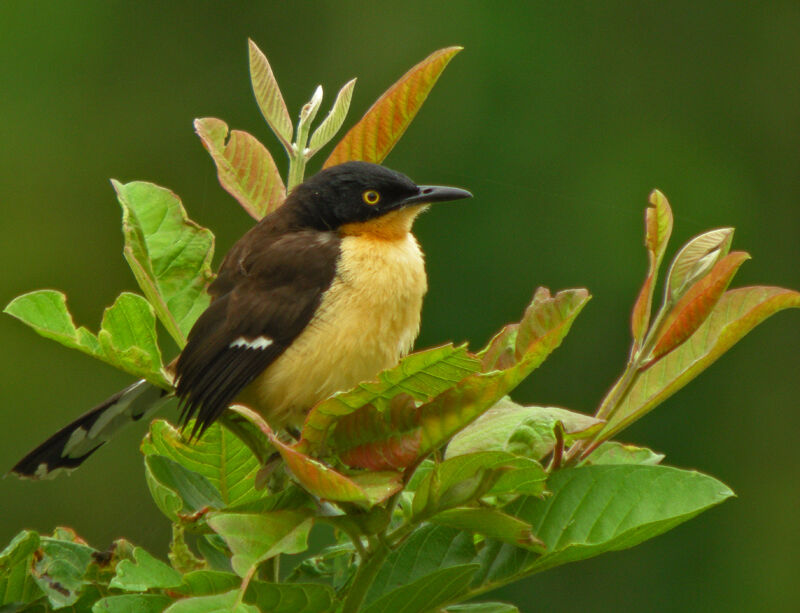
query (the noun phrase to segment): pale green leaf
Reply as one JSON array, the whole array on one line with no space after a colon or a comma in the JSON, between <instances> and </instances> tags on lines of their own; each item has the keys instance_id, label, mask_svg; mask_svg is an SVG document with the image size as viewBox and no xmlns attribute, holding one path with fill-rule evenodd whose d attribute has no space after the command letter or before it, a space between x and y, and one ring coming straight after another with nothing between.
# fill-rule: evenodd
<instances>
[{"instance_id":1,"label":"pale green leaf","mask_svg":"<svg viewBox=\"0 0 800 613\"><path fill-rule=\"evenodd\" d=\"M630 445L614 441L606 441L598 447L586 458L585 462L589 464L598 465L623 464L634 464L655 465L660 463L664 459L665 454L657 453L645 447Z\"/></svg>"},{"instance_id":2,"label":"pale green leaf","mask_svg":"<svg viewBox=\"0 0 800 613\"><path fill-rule=\"evenodd\" d=\"M232 564L234 571L241 576L245 576L251 567L271 557L284 553L299 553L307 548L307 538L312 522L307 513L287 510L258 514L232 513L216 513L208 519L208 523L224 540L233 553Z\"/></svg>"},{"instance_id":3,"label":"pale green leaf","mask_svg":"<svg viewBox=\"0 0 800 613\"><path fill-rule=\"evenodd\" d=\"M472 423L452 438L447 447L446 456L450 457L480 451L506 451L540 460L552 451L555 440L554 429L556 422L561 422L565 432L567 442L592 436L599 431L604 422L591 416L556 407L522 406L507 398L502 399Z\"/></svg>"},{"instance_id":4,"label":"pale green leaf","mask_svg":"<svg viewBox=\"0 0 800 613\"><path fill-rule=\"evenodd\" d=\"M330 111L326 117L313 133L309 141L308 149L306 156L310 158L312 156L323 147L334 137L341 127L348 113L356 80L352 79L343 86L338 93L335 101Z\"/></svg>"},{"instance_id":5,"label":"pale green leaf","mask_svg":"<svg viewBox=\"0 0 800 613\"><path fill-rule=\"evenodd\" d=\"M121 589L125 591L145 591L155 588L172 588L181 585L182 581L181 574L165 563L157 559L140 547L136 547L133 552L134 561L126 560L120 561L116 568L116 573L109 583L109 587Z\"/></svg>"},{"instance_id":6,"label":"pale green leaf","mask_svg":"<svg viewBox=\"0 0 800 613\"><path fill-rule=\"evenodd\" d=\"M132 182L124 185L116 181L112 181L123 212L124 254L145 296L153 307L159 319L179 346L183 347L188 333L198 316L207 308L210 299L205 290L213 277L210 266L213 253L213 234L189 219L179 198L169 190L146 182Z\"/></svg>"},{"instance_id":7,"label":"pale green leaf","mask_svg":"<svg viewBox=\"0 0 800 613\"><path fill-rule=\"evenodd\" d=\"M92 561L95 550L83 544L46 537L41 537L39 550L41 554L35 557L30 571L39 588L43 591L54 608L59 608L71 605L77 602L85 587L84 576Z\"/></svg>"},{"instance_id":8,"label":"pale green leaf","mask_svg":"<svg viewBox=\"0 0 800 613\"><path fill-rule=\"evenodd\" d=\"M42 592L29 572L34 552L39 547L40 537L36 532L25 530L16 535L6 547L0 553L0 607L13 603L29 603L41 597Z\"/></svg>"},{"instance_id":9,"label":"pale green leaf","mask_svg":"<svg viewBox=\"0 0 800 613\"><path fill-rule=\"evenodd\" d=\"M734 228L721 228L706 232L688 241L675 256L668 272L666 285L665 300L667 304L677 302L692 284L707 273L722 258L728 254L733 238Z\"/></svg>"},{"instance_id":10,"label":"pale green leaf","mask_svg":"<svg viewBox=\"0 0 800 613\"><path fill-rule=\"evenodd\" d=\"M521 547L543 552L544 547L542 542L531 532L531 526L527 523L504 513L500 509L486 508L454 508L438 513L431 517L430 521L437 524L443 525L492 538Z\"/></svg>"},{"instance_id":11,"label":"pale green leaf","mask_svg":"<svg viewBox=\"0 0 800 613\"><path fill-rule=\"evenodd\" d=\"M249 62L252 87L260 110L266 121L288 152L292 150L292 123L285 103L279 87L267 58L251 39L249 42Z\"/></svg>"}]
</instances>

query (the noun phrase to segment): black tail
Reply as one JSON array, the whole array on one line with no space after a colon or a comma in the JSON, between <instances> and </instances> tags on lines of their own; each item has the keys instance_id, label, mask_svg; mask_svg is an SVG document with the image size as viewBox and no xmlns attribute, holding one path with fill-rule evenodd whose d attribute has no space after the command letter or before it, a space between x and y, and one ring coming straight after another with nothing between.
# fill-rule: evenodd
<instances>
[{"instance_id":1,"label":"black tail","mask_svg":"<svg viewBox=\"0 0 800 613\"><path fill-rule=\"evenodd\" d=\"M11 469L12 473L22 478L37 479L52 478L64 471L70 471L76 468L95 451L119 431L146 416L150 415L163 405L170 396L162 390L144 380L140 380L116 394L60 430L28 454Z\"/></svg>"}]
</instances>

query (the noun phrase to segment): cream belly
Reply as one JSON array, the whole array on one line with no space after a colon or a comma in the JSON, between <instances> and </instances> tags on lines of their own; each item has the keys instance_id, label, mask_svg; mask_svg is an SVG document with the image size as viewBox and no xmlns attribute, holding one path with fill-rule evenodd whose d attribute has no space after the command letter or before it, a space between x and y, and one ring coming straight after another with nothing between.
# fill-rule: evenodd
<instances>
[{"instance_id":1,"label":"cream belly","mask_svg":"<svg viewBox=\"0 0 800 613\"><path fill-rule=\"evenodd\" d=\"M380 371L393 366L410 351L419 331L422 300L427 288L423 256L416 239L407 231L402 237L389 240L366 234L349 235L342 238L338 272L313 319L286 351L242 393L239 400L259 411L273 427L299 426L312 406L336 392L349 389L362 381L372 379Z\"/></svg>"}]
</instances>

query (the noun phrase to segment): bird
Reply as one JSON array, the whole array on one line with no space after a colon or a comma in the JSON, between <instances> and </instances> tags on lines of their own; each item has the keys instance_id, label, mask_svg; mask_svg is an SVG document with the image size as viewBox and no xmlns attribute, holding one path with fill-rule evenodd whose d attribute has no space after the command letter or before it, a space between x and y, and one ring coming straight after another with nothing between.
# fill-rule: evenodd
<instances>
[{"instance_id":1,"label":"bird","mask_svg":"<svg viewBox=\"0 0 800 613\"><path fill-rule=\"evenodd\" d=\"M215 279L207 289L212 301L190 329L185 347L167 369L174 372L174 392L166 392L142 379L117 393L54 434L17 463L10 471L23 478L42 479L75 469L122 428L152 415L173 396L177 397L182 427L194 420L191 436L200 436L234 402L256 410L273 429L298 429L314 404L376 376L380 371L395 366L411 349L419 332L422 301L427 289L424 255L411 229L415 219L433 203L471 198L471 192L455 187L417 184L404 174L371 162L351 161L321 170L292 189L281 205L258 222L237 241L223 259Z\"/></svg>"}]
</instances>

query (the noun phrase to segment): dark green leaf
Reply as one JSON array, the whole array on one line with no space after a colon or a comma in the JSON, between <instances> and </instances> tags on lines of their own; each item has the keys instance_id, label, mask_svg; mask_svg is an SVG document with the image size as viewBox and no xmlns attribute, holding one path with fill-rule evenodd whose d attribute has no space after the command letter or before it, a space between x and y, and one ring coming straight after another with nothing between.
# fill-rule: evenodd
<instances>
[{"instance_id":1,"label":"dark green leaf","mask_svg":"<svg viewBox=\"0 0 800 613\"><path fill-rule=\"evenodd\" d=\"M108 586L128 591L145 591L155 588L172 588L181 585L182 579L178 572L165 563L155 558L142 548L136 547L133 553L135 561L123 560L117 565L116 574Z\"/></svg>"},{"instance_id":2,"label":"dark green leaf","mask_svg":"<svg viewBox=\"0 0 800 613\"><path fill-rule=\"evenodd\" d=\"M156 315L179 346L183 347L189 330L197 318L209 305L209 297L205 290L213 276L210 267L213 251L213 234L189 219L179 198L169 190L147 182L132 182L124 185L116 181L112 181L123 211L124 254L144 294L155 310Z\"/></svg>"},{"instance_id":3,"label":"dark green leaf","mask_svg":"<svg viewBox=\"0 0 800 613\"><path fill-rule=\"evenodd\" d=\"M520 613L519 609L511 604L496 602L486 602L482 603L473 603L457 605L451 605L445 609L446 613Z\"/></svg>"},{"instance_id":4,"label":"dark green leaf","mask_svg":"<svg viewBox=\"0 0 800 613\"><path fill-rule=\"evenodd\" d=\"M424 578L441 569L466 564L473 561L476 553L472 535L449 527L426 524L418 528L395 550L390 554L378 572L365 600L367 604L395 590Z\"/></svg>"},{"instance_id":5,"label":"dark green leaf","mask_svg":"<svg viewBox=\"0 0 800 613\"><path fill-rule=\"evenodd\" d=\"M279 584L254 581L248 587L245 597L245 601L256 605L260 611L274 613L326 613L332 610L335 600L333 591L328 587L317 584Z\"/></svg>"},{"instance_id":6,"label":"dark green leaf","mask_svg":"<svg viewBox=\"0 0 800 613\"><path fill-rule=\"evenodd\" d=\"M92 609L92 613L161 613L172 602L171 598L165 595L157 594L127 594L125 595L111 596L103 598L95 603Z\"/></svg>"},{"instance_id":7,"label":"dark green leaf","mask_svg":"<svg viewBox=\"0 0 800 613\"><path fill-rule=\"evenodd\" d=\"M424 613L435 611L444 604L451 602L466 591L474 574L479 567L476 563L457 566L452 566L438 570L412 583L399 588L381 597L365 608L365 613Z\"/></svg>"}]
</instances>

